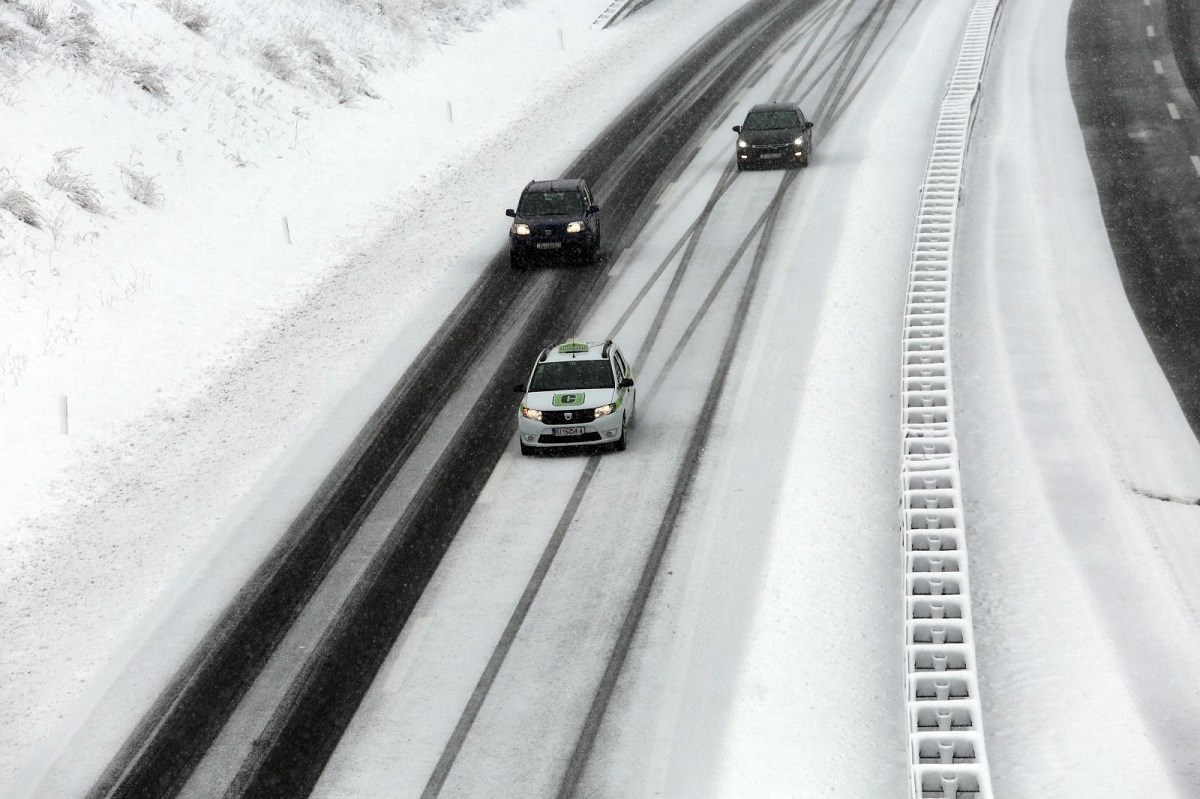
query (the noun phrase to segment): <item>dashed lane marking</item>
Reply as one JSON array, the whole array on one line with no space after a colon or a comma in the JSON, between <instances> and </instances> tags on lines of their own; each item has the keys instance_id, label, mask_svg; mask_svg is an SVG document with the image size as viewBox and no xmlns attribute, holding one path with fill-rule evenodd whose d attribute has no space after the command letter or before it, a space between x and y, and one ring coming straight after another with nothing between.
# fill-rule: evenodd
<instances>
[{"instance_id":1,"label":"dashed lane marking","mask_svg":"<svg viewBox=\"0 0 1200 799\"><path fill-rule=\"evenodd\" d=\"M1157 74L1162 75L1164 74L1163 66L1160 60L1155 59L1153 62L1154 69Z\"/></svg>"},{"instance_id":2,"label":"dashed lane marking","mask_svg":"<svg viewBox=\"0 0 1200 799\"><path fill-rule=\"evenodd\" d=\"M1147 37L1151 38L1155 37L1155 29L1153 25L1148 25L1146 29Z\"/></svg>"},{"instance_id":3,"label":"dashed lane marking","mask_svg":"<svg viewBox=\"0 0 1200 799\"><path fill-rule=\"evenodd\" d=\"M1200 175L1200 156L1195 155L1191 155L1190 158L1193 166L1198 175Z\"/></svg>"},{"instance_id":4,"label":"dashed lane marking","mask_svg":"<svg viewBox=\"0 0 1200 799\"><path fill-rule=\"evenodd\" d=\"M1181 118L1177 105L1171 102L1166 103L1168 111L1170 115L1173 120L1180 120Z\"/></svg>"}]
</instances>

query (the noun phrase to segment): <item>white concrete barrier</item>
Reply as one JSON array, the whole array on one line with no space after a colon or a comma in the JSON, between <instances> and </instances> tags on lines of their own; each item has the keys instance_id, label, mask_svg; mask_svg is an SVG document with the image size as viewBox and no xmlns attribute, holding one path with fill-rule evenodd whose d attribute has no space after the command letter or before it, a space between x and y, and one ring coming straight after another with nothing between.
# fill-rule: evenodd
<instances>
[{"instance_id":1,"label":"white concrete barrier","mask_svg":"<svg viewBox=\"0 0 1200 799\"><path fill-rule=\"evenodd\" d=\"M976 0L970 14L954 71L941 107L926 171L911 257L902 346L902 519L905 572L905 646L910 755L911 795L914 799L992 798L975 661L967 552L955 429L950 340L954 241L964 162L983 68L1000 7L1000 0Z\"/></svg>"}]
</instances>

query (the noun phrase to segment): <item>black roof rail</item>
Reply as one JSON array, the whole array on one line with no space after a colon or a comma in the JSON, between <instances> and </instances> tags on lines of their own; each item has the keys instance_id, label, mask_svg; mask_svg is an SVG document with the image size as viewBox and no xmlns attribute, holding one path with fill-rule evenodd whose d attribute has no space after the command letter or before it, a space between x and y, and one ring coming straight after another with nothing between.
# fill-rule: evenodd
<instances>
[{"instance_id":1,"label":"black roof rail","mask_svg":"<svg viewBox=\"0 0 1200 799\"><path fill-rule=\"evenodd\" d=\"M602 352L602 358L608 358L610 350L613 344L613 340L609 339L605 341L604 346Z\"/></svg>"},{"instance_id":2,"label":"black roof rail","mask_svg":"<svg viewBox=\"0 0 1200 799\"><path fill-rule=\"evenodd\" d=\"M539 362L545 361L548 355L549 348L544 348L541 352L538 358Z\"/></svg>"}]
</instances>

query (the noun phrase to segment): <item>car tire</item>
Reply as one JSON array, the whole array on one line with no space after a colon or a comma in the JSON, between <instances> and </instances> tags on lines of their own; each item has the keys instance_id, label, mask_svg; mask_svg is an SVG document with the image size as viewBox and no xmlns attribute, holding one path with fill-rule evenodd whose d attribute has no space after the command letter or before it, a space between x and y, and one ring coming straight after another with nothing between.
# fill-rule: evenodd
<instances>
[{"instance_id":1,"label":"car tire","mask_svg":"<svg viewBox=\"0 0 1200 799\"><path fill-rule=\"evenodd\" d=\"M745 168L743 164L739 159L735 161L736 168L738 172L743 172Z\"/></svg>"},{"instance_id":2,"label":"car tire","mask_svg":"<svg viewBox=\"0 0 1200 799\"><path fill-rule=\"evenodd\" d=\"M535 454L535 448L531 447L527 445L522 442L520 445L520 451L523 456L531 456Z\"/></svg>"},{"instance_id":3,"label":"car tire","mask_svg":"<svg viewBox=\"0 0 1200 799\"><path fill-rule=\"evenodd\" d=\"M620 437L613 445L613 450L617 452L621 452L625 451L627 447L626 426L624 418L623 417Z\"/></svg>"}]
</instances>

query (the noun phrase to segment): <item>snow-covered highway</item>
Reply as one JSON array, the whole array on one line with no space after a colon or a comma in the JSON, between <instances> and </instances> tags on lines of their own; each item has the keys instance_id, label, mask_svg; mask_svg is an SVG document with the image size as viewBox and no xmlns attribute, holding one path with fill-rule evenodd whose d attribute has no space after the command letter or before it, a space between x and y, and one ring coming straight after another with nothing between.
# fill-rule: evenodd
<instances>
[{"instance_id":1,"label":"snow-covered highway","mask_svg":"<svg viewBox=\"0 0 1200 799\"><path fill-rule=\"evenodd\" d=\"M947 129L935 127L975 4L964 0L658 0L639 2L534 0L489 19L414 73L481 85L455 102L460 119L479 103L478 152L455 130L441 160L401 195L421 200L385 230L344 231L322 243L367 242L282 323L290 341L249 347L249 365L165 447L134 437L157 463L122 462L112 498L69 488L91 505L42 518L32 497L3 569L0 796L632 797L942 797L951 772L912 790L912 664L975 665L970 701L981 702L988 745L955 749L964 774L989 772L997 796L1200 796L1200 446L1188 418L1194 407L1187 258L1200 183L1187 155L1200 136L1184 47L1178 4L1147 0L1109 15L1102 0L1003 1L974 102L974 127L956 200L957 239L924 214ZM903 497L936 505L969 546L974 649L908 637L906 594L934 591L901 521L903 388L936 405L944 385L905 383L906 297L939 291L920 269L923 241L954 261L951 325L938 344L952 349L960 494ZM627 452L524 458L516 451L511 390L540 348L570 335L615 340L635 360L639 409ZM585 175L600 197L609 252L598 266L509 270L500 213L527 177ZM736 172L732 126L763 100L796 100L816 123L812 166L798 170ZM486 63L503 64L544 97L508 102ZM226 443L227 425L290 453L268 457ZM271 406L305 408L304 424L273 414ZM8 440L35 451L39 438L16 428ZM1111 80L1148 86L1148 91L1110 93ZM44 386L54 370L36 364L31 386ZM522 51L520 36L541 37L539 53ZM195 485L155 482L155 468ZM442 155L430 124L421 146ZM12 409L38 399L16 391Z\"/></svg>"}]
</instances>

